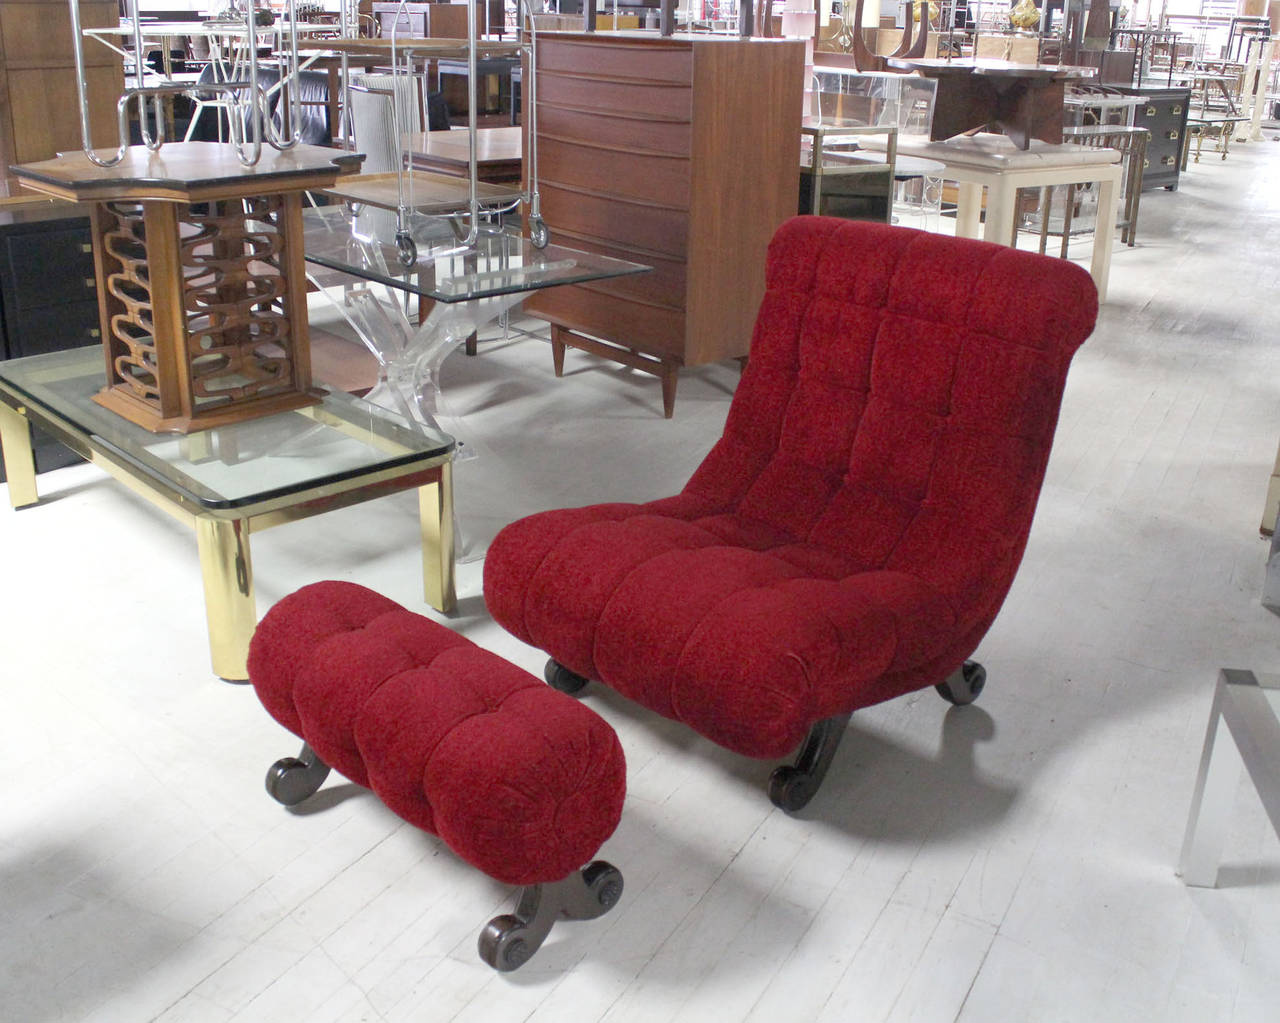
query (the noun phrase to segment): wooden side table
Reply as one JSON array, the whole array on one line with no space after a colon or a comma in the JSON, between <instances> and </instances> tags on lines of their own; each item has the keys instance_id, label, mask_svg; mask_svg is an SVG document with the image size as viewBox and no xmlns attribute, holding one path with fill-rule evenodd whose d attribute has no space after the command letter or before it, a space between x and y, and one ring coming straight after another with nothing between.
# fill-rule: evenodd
<instances>
[{"instance_id":1,"label":"wooden side table","mask_svg":"<svg viewBox=\"0 0 1280 1023\"><path fill-rule=\"evenodd\" d=\"M171 143L154 153L141 146L131 147L116 166L101 168L80 152L13 168L20 183L58 198L92 203L93 251L107 384L95 400L145 429L186 433L317 402L311 384L301 212L302 192L332 186L340 174L354 173L364 156L302 144L282 153L264 144L255 166L243 167L232 146L206 142Z\"/></svg>"}]
</instances>

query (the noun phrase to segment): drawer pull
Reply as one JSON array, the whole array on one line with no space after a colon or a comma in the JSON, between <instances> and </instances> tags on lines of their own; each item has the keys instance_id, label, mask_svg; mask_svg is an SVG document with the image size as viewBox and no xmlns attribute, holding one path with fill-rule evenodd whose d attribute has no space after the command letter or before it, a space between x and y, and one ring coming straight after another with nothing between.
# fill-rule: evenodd
<instances>
[{"instance_id":1,"label":"drawer pull","mask_svg":"<svg viewBox=\"0 0 1280 1023\"><path fill-rule=\"evenodd\" d=\"M1175 115L1181 115L1183 108L1180 104L1176 104L1171 107L1171 113Z\"/></svg>"},{"instance_id":2,"label":"drawer pull","mask_svg":"<svg viewBox=\"0 0 1280 1023\"><path fill-rule=\"evenodd\" d=\"M91 243L85 242L86 243L81 243L79 247L81 252L87 254L93 251Z\"/></svg>"},{"instance_id":3,"label":"drawer pull","mask_svg":"<svg viewBox=\"0 0 1280 1023\"><path fill-rule=\"evenodd\" d=\"M1175 140L1179 138L1179 131L1175 129L1167 132L1166 134L1168 139Z\"/></svg>"},{"instance_id":4,"label":"drawer pull","mask_svg":"<svg viewBox=\"0 0 1280 1023\"><path fill-rule=\"evenodd\" d=\"M1146 109L1146 116L1151 117L1157 116L1158 112L1156 107L1149 105Z\"/></svg>"},{"instance_id":5,"label":"drawer pull","mask_svg":"<svg viewBox=\"0 0 1280 1023\"><path fill-rule=\"evenodd\" d=\"M90 328L87 332L87 336L93 339L98 339L101 337L101 333L100 329L95 327L96 328Z\"/></svg>"},{"instance_id":6,"label":"drawer pull","mask_svg":"<svg viewBox=\"0 0 1280 1023\"><path fill-rule=\"evenodd\" d=\"M1165 165L1172 165L1175 161L1175 157L1171 156L1165 156L1161 158L1161 163Z\"/></svg>"}]
</instances>

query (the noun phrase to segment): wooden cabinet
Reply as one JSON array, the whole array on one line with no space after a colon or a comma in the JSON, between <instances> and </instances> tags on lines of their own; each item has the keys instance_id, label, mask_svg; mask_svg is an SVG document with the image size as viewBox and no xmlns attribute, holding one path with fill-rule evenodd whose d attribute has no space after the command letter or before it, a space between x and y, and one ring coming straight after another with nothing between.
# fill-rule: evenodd
<instances>
[{"instance_id":1,"label":"wooden cabinet","mask_svg":"<svg viewBox=\"0 0 1280 1023\"><path fill-rule=\"evenodd\" d=\"M652 265L653 273L534 293L524 308L552 322L557 374L562 370L565 345L605 356L662 378L665 411L671 416L678 369L746 355L763 288L766 244L782 221L796 212L801 123L804 47L799 41L598 32L594 34L545 34L537 40L538 164L541 206L553 242Z\"/></svg>"},{"instance_id":2,"label":"wooden cabinet","mask_svg":"<svg viewBox=\"0 0 1280 1023\"><path fill-rule=\"evenodd\" d=\"M1166 190L1176 190L1179 178L1182 147L1185 141L1190 92L1187 88L1143 85L1134 87L1109 87L1123 94L1145 97L1146 101L1135 108L1134 126L1146 128L1151 132L1143 178L1143 191L1163 186Z\"/></svg>"},{"instance_id":3,"label":"wooden cabinet","mask_svg":"<svg viewBox=\"0 0 1280 1023\"><path fill-rule=\"evenodd\" d=\"M68 204L44 202L27 206L0 209L0 342L3 358L16 358L99 343L99 318L88 210ZM78 460L78 455L37 430L33 436L37 472L44 472Z\"/></svg>"},{"instance_id":4,"label":"wooden cabinet","mask_svg":"<svg viewBox=\"0 0 1280 1023\"><path fill-rule=\"evenodd\" d=\"M79 104L67 0L0 0L0 161L7 175L9 165L49 159L61 151L81 149ZM84 46L91 126L94 146L113 149L119 143L115 105L123 90L123 69L120 56L96 41L86 40ZM118 0L79 0L82 28L98 27L119 24Z\"/></svg>"}]
</instances>

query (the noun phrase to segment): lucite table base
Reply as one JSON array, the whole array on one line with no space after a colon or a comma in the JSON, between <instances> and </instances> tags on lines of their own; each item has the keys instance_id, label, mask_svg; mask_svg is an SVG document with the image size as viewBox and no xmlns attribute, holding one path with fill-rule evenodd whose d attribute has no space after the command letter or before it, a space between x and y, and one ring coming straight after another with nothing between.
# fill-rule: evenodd
<instances>
[{"instance_id":1,"label":"lucite table base","mask_svg":"<svg viewBox=\"0 0 1280 1023\"><path fill-rule=\"evenodd\" d=\"M448 432L460 441L456 462L469 456L465 438L458 435L458 416L450 409L442 390L440 372L443 361L472 334L493 322L525 297L525 293L509 293L451 303L437 302L420 325L410 318L409 311L420 299L370 281L343 274L341 295L334 294L337 276L333 270L311 274L313 282L349 324L380 365L377 386L364 396L365 400L390 408L409 420L430 429L440 430L442 417L449 421Z\"/></svg>"}]
</instances>

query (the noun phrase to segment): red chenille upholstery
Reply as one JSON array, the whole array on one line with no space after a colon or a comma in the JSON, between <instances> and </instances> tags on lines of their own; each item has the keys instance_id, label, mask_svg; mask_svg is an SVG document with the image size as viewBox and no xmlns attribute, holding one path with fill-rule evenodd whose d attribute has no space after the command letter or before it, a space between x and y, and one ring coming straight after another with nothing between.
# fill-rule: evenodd
<instances>
[{"instance_id":1,"label":"red chenille upholstery","mask_svg":"<svg viewBox=\"0 0 1280 1023\"><path fill-rule=\"evenodd\" d=\"M304 740L326 764L376 793L390 809L414 825L439 836L463 859L505 884L526 885L558 881L588 862L618 824L625 794L625 762L616 735L606 722L588 708L465 638L359 585L324 581L303 588L279 601L260 622L250 645L248 672L261 702L277 721Z\"/></svg>"},{"instance_id":2,"label":"red chenille upholstery","mask_svg":"<svg viewBox=\"0 0 1280 1023\"><path fill-rule=\"evenodd\" d=\"M763 758L785 757L818 721L942 681L973 652L999 610L1023 553L1044 474L1070 359L1094 327L1098 298L1089 275L1071 263L990 244L862 222L799 216L782 225L768 249L767 284L744 372L722 436L680 495L644 504L604 504L532 515L501 530L487 554L483 591L497 622L577 674L593 679L737 752Z\"/></svg>"}]
</instances>

